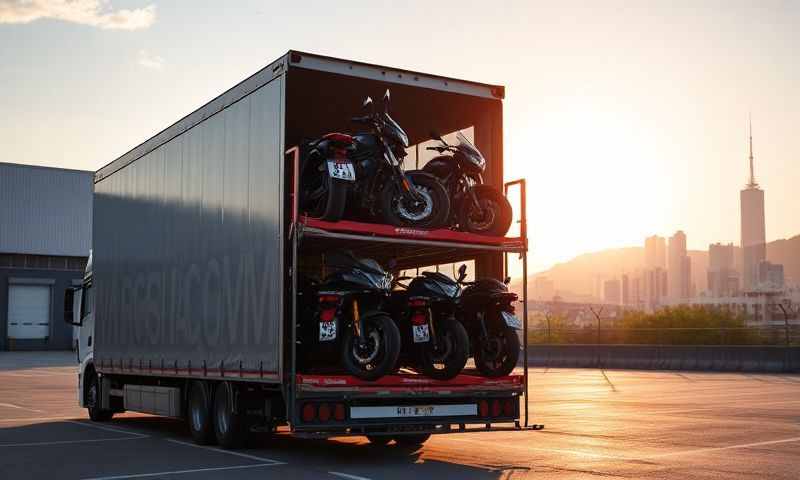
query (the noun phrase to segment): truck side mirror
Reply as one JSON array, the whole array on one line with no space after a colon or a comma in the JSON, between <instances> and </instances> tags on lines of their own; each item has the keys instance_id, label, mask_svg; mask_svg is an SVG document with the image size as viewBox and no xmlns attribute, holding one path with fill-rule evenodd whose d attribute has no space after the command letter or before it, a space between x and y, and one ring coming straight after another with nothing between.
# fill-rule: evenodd
<instances>
[{"instance_id":1,"label":"truck side mirror","mask_svg":"<svg viewBox=\"0 0 800 480\"><path fill-rule=\"evenodd\" d=\"M75 325L74 318L74 304L76 288L68 288L65 290L64 303L64 322L71 325Z\"/></svg>"},{"instance_id":2,"label":"truck side mirror","mask_svg":"<svg viewBox=\"0 0 800 480\"><path fill-rule=\"evenodd\" d=\"M458 277L457 281L459 282L463 281L467 274L466 273L467 268L466 264L463 264L459 267L458 272Z\"/></svg>"}]
</instances>

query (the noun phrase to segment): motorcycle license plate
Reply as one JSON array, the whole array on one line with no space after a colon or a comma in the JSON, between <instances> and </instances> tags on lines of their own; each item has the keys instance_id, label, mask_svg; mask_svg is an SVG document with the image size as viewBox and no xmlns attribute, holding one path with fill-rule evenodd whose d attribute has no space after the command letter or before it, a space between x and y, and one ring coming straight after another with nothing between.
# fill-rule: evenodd
<instances>
[{"instance_id":1,"label":"motorcycle license plate","mask_svg":"<svg viewBox=\"0 0 800 480\"><path fill-rule=\"evenodd\" d=\"M336 325L337 321L333 321L329 322L319 322L319 341L331 341L336 339L337 331Z\"/></svg>"},{"instance_id":2,"label":"motorcycle license plate","mask_svg":"<svg viewBox=\"0 0 800 480\"><path fill-rule=\"evenodd\" d=\"M522 324L520 320L514 315L510 313L503 311L501 313L504 320L507 326L511 327L518 330L522 330Z\"/></svg>"},{"instance_id":3,"label":"motorcycle license plate","mask_svg":"<svg viewBox=\"0 0 800 480\"><path fill-rule=\"evenodd\" d=\"M352 162L346 161L328 160L327 163L329 173L332 178L349 181L355 181L355 172Z\"/></svg>"},{"instance_id":4,"label":"motorcycle license plate","mask_svg":"<svg viewBox=\"0 0 800 480\"><path fill-rule=\"evenodd\" d=\"M430 325L427 324L423 325L412 325L413 339L414 343L422 343L430 341L429 326Z\"/></svg>"}]
</instances>

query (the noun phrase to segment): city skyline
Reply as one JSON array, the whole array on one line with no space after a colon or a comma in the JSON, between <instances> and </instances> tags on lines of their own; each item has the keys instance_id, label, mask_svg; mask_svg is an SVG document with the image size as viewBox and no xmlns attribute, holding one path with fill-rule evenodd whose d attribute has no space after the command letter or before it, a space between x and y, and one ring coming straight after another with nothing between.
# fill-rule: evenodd
<instances>
[{"instance_id":1,"label":"city skyline","mask_svg":"<svg viewBox=\"0 0 800 480\"><path fill-rule=\"evenodd\" d=\"M0 136L8 162L96 170L290 49L297 49L506 86L503 147L507 179L527 177L531 271L538 271L582 253L636 243L653 232L669 234L680 228L688 233L688 249L705 249L711 242L739 242L739 219L730 215L737 188L746 182L747 113L752 110L759 157L759 181L771 190L765 201L768 240L800 234L800 217L790 214L799 208L791 179L800 177L800 149L793 127L800 122L800 64L794 60L800 39L800 4L783 2L731 3L722 10L711 2L632 4L618 1L595 5L507 2L502 9L464 8L463 3L412 4L386 19L381 5L345 3L331 10L322 2L307 8L327 11L323 19L301 15L288 4L265 8L261 2L243 1L231 10L208 1L111 0L96 8L73 13L67 4L57 11L43 7L33 14L10 3L0 11L0 82L10 94L1 102L5 120ZM462 25L482 25L482 36L465 35ZM358 34L350 27L353 16L363 20ZM192 41L174 42L175 34Z\"/></svg>"}]
</instances>

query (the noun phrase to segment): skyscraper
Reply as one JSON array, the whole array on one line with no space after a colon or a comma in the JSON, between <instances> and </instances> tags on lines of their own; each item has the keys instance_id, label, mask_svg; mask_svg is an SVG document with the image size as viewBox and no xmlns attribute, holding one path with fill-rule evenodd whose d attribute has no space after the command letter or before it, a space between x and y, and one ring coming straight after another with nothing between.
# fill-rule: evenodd
<instances>
[{"instance_id":1,"label":"skyscraper","mask_svg":"<svg viewBox=\"0 0 800 480\"><path fill-rule=\"evenodd\" d=\"M749 146L749 167L750 177L745 189L740 191L741 221L742 273L742 282L744 290L752 290L758 285L758 265L766 259L765 217L764 208L764 192L759 186L755 179L754 172L752 139L752 127L750 123Z\"/></svg>"},{"instance_id":2,"label":"skyscraper","mask_svg":"<svg viewBox=\"0 0 800 480\"><path fill-rule=\"evenodd\" d=\"M691 288L691 261L687 254L686 241L686 236L683 231L678 230L673 236L669 238L668 273L668 297L673 300L681 300L690 298Z\"/></svg>"},{"instance_id":3,"label":"skyscraper","mask_svg":"<svg viewBox=\"0 0 800 480\"><path fill-rule=\"evenodd\" d=\"M649 269L656 268L666 269L666 245L664 237L653 235L645 239L645 268Z\"/></svg>"},{"instance_id":4,"label":"skyscraper","mask_svg":"<svg viewBox=\"0 0 800 480\"><path fill-rule=\"evenodd\" d=\"M739 278L734 266L734 248L733 244L724 245L719 243L709 245L709 265L707 275L708 289L713 297L726 297L735 295L739 289Z\"/></svg>"}]
</instances>

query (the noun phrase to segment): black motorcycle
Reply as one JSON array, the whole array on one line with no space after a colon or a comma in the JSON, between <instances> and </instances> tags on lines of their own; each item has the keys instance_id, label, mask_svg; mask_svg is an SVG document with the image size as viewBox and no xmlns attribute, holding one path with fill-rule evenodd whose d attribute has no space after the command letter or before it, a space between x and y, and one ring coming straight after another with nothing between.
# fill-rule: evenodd
<instances>
[{"instance_id":1,"label":"black motorcycle","mask_svg":"<svg viewBox=\"0 0 800 480\"><path fill-rule=\"evenodd\" d=\"M425 272L420 276L413 278L405 290L394 290L393 295L394 306L396 313L393 318L399 322L404 345L408 345L407 352L401 353L401 358L431 378L446 380L453 378L461 372L468 359L469 349L469 337L463 325L456 319L459 285L449 278L437 272ZM408 277L397 278L398 285L403 286L399 281L409 279Z\"/></svg>"},{"instance_id":2,"label":"black motorcycle","mask_svg":"<svg viewBox=\"0 0 800 480\"><path fill-rule=\"evenodd\" d=\"M471 340L473 357L477 369L485 376L496 377L508 375L516 366L520 352L520 340L517 333L522 330L522 324L516 316L513 303L517 301L518 296L507 289L508 277L504 283L494 279L480 279L473 282L463 282L466 275L466 265L459 267L458 284L467 286L461 291L459 301L461 319L468 331Z\"/></svg>"},{"instance_id":3,"label":"black motorcycle","mask_svg":"<svg viewBox=\"0 0 800 480\"><path fill-rule=\"evenodd\" d=\"M299 185L300 191L300 205L302 210L312 217L328 221L338 221L342 218L346 204L348 190L348 186L355 182L355 171L352 163L348 158L348 152L353 146L353 139L350 135L339 133L329 133L319 139L309 142L303 146Z\"/></svg>"},{"instance_id":4,"label":"black motorcycle","mask_svg":"<svg viewBox=\"0 0 800 480\"><path fill-rule=\"evenodd\" d=\"M352 375L365 380L375 380L393 371L398 359L401 347L400 333L393 319L386 311L391 285L391 276L374 260L357 258L350 252L331 254L325 267L335 270L320 283L308 280L301 287L301 297L298 303L302 311L298 351L299 362L304 367L330 363L338 355L345 370Z\"/></svg>"},{"instance_id":5,"label":"black motorcycle","mask_svg":"<svg viewBox=\"0 0 800 480\"><path fill-rule=\"evenodd\" d=\"M450 201L446 190L436 177L422 171L404 172L403 163L409 143L408 135L389 114L390 93L387 89L383 102L383 112L376 112L371 98L367 96L362 106L370 112L366 115L352 118L353 122L368 125L371 131L351 136L339 133L328 134L319 140L310 144L310 152L301 172L301 205L313 216L332 221L339 221L344 211L344 203L342 191L346 191L347 202L364 217L397 226L436 228L444 226L450 214Z\"/></svg>"},{"instance_id":6,"label":"black motorcycle","mask_svg":"<svg viewBox=\"0 0 800 480\"><path fill-rule=\"evenodd\" d=\"M482 174L485 170L486 162L479 150L459 131L456 136L458 141L457 145L450 145L438 134L434 132L432 138L440 141L442 145L427 147L427 150L437 151L440 155L428 161L421 171L431 174L440 180L447 190L451 199L451 213L448 219L449 225L457 225L459 229L473 233L492 236L504 236L510 227L512 219L512 208L505 196L491 186L483 184Z\"/></svg>"}]
</instances>

